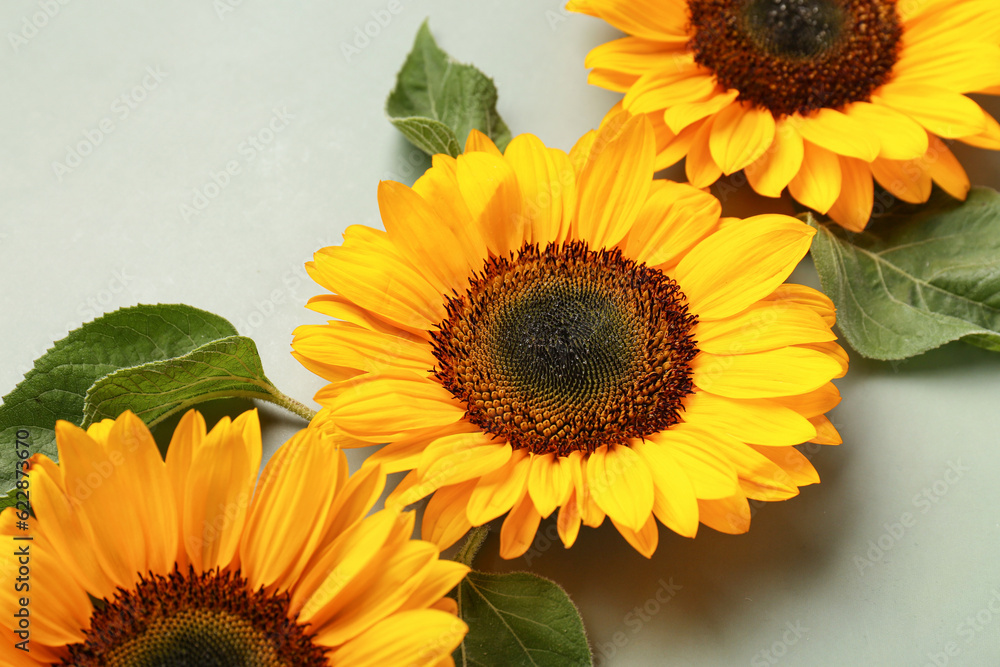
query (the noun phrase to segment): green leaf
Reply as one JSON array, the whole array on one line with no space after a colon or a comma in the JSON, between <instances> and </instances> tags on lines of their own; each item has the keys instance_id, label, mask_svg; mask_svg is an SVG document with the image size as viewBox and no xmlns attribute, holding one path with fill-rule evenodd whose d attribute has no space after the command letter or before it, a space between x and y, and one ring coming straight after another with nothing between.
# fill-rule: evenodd
<instances>
[{"instance_id":1,"label":"green leaf","mask_svg":"<svg viewBox=\"0 0 1000 667\"><path fill-rule=\"evenodd\" d=\"M553 582L533 574L523 572L502 574L477 572L473 571L457 587L458 614L469 626L469 633L454 654L457 667L492 666L496 665L552 667L589 666L593 664L582 621L576 608L563 589Z\"/></svg>"},{"instance_id":2,"label":"green leaf","mask_svg":"<svg viewBox=\"0 0 1000 667\"><path fill-rule=\"evenodd\" d=\"M835 302L839 327L852 347L865 357L887 360L907 358L959 339L1000 352L1000 195L992 189L974 187L965 202L957 201L940 192L926 205L901 207L874 221L864 233L852 234L836 225L807 220L818 231L812 243L812 254L824 290Z\"/></svg>"},{"instance_id":3,"label":"green leaf","mask_svg":"<svg viewBox=\"0 0 1000 667\"><path fill-rule=\"evenodd\" d=\"M462 152L462 147L455 136L454 132L442 122L428 118L420 117L410 117L389 120L403 133L410 142L429 155L434 155L440 153L456 156Z\"/></svg>"},{"instance_id":4,"label":"green leaf","mask_svg":"<svg viewBox=\"0 0 1000 667\"><path fill-rule=\"evenodd\" d=\"M419 30L413 48L398 75L396 86L386 101L386 115L411 143L429 154L444 153L454 156L459 155L470 131L475 128L490 137L502 152L511 138L510 132L496 110L497 91L493 81L473 66L459 63L438 47L425 21Z\"/></svg>"},{"instance_id":5,"label":"green leaf","mask_svg":"<svg viewBox=\"0 0 1000 667\"><path fill-rule=\"evenodd\" d=\"M5 494L13 488L15 479L15 438L18 430L28 430L31 453L42 453L56 460L54 431L55 421L62 419L81 425L86 393L95 381L119 369L184 355L212 341L234 335L236 331L228 321L214 314L184 305L160 305L131 306L105 315L74 330L36 361L33 370L4 398L0 411L0 493ZM9 498L0 499L0 508L9 504Z\"/></svg>"},{"instance_id":6,"label":"green leaf","mask_svg":"<svg viewBox=\"0 0 1000 667\"><path fill-rule=\"evenodd\" d=\"M251 338L232 336L205 344L183 356L119 370L96 381L86 394L83 427L106 418L113 419L129 408L148 425L152 426L175 414L207 400L234 397L270 400L277 391L265 376L255 343Z\"/></svg>"}]
</instances>

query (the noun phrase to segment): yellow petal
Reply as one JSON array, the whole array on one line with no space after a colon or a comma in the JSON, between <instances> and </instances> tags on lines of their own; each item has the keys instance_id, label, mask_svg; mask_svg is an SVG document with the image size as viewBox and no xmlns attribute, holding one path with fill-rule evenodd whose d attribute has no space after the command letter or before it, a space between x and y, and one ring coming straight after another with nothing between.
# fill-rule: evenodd
<instances>
[{"instance_id":1,"label":"yellow petal","mask_svg":"<svg viewBox=\"0 0 1000 667\"><path fill-rule=\"evenodd\" d=\"M569 468L571 464L567 458L551 454L533 456L528 479L528 491L536 509L542 518L546 518L559 506L565 502L572 488L572 476Z\"/></svg>"},{"instance_id":2,"label":"yellow petal","mask_svg":"<svg viewBox=\"0 0 1000 667\"><path fill-rule=\"evenodd\" d=\"M772 145L755 162L747 166L745 172L749 182L756 192L769 197L779 197L784 189L798 173L804 158L804 149L802 137L791 123L783 119L777 124Z\"/></svg>"},{"instance_id":3,"label":"yellow petal","mask_svg":"<svg viewBox=\"0 0 1000 667\"><path fill-rule=\"evenodd\" d=\"M299 622L320 625L346 603L350 596L343 594L371 562L374 558L383 558L387 552L386 545L393 542L394 531L398 532L401 516L408 516L412 521L412 514L401 515L396 509L382 509L342 534L310 564L292 593L289 612L299 614Z\"/></svg>"},{"instance_id":4,"label":"yellow petal","mask_svg":"<svg viewBox=\"0 0 1000 667\"><path fill-rule=\"evenodd\" d=\"M831 299L817 290L806 286L788 283L783 283L772 294L765 298L769 301L799 305L810 308L820 316L828 327L832 327L835 323L835 308Z\"/></svg>"},{"instance_id":5,"label":"yellow petal","mask_svg":"<svg viewBox=\"0 0 1000 667\"><path fill-rule=\"evenodd\" d=\"M335 320L342 320L368 330L413 340L430 340L429 334L425 331L413 332L390 323L373 312L358 306L342 295L330 294L320 294L309 299L306 307Z\"/></svg>"},{"instance_id":6,"label":"yellow petal","mask_svg":"<svg viewBox=\"0 0 1000 667\"><path fill-rule=\"evenodd\" d=\"M590 494L602 511L619 523L634 530L640 530L646 522L652 510L654 498L652 475L646 462L627 446L614 445L597 448L590 456L587 465L587 482Z\"/></svg>"},{"instance_id":7,"label":"yellow petal","mask_svg":"<svg viewBox=\"0 0 1000 667\"><path fill-rule=\"evenodd\" d=\"M507 147L504 156L516 173L521 192L524 199L522 209L527 229L523 236L528 242L537 243L543 248L550 243L564 240L569 231L576 205L576 175L569 157L561 151L547 148L535 135L523 134L514 138Z\"/></svg>"},{"instance_id":8,"label":"yellow petal","mask_svg":"<svg viewBox=\"0 0 1000 667\"><path fill-rule=\"evenodd\" d=\"M641 209L633 227L626 239L624 254L638 263L645 263L651 266L660 266L671 263L678 257L686 254L688 250L715 230L721 211L721 204L714 196L690 185L654 180L654 190Z\"/></svg>"},{"instance_id":9,"label":"yellow petal","mask_svg":"<svg viewBox=\"0 0 1000 667\"><path fill-rule=\"evenodd\" d=\"M874 200L874 191L872 175L869 164L858 159L841 156L840 161L842 180L840 196L828 212L829 216L840 225L851 231L859 232L863 230L871 217Z\"/></svg>"},{"instance_id":10,"label":"yellow petal","mask_svg":"<svg viewBox=\"0 0 1000 667\"><path fill-rule=\"evenodd\" d=\"M232 423L226 418L219 421L194 453L184 490L182 542L191 563L198 572L227 567L237 554L260 465L262 451L259 420L255 409L239 415Z\"/></svg>"},{"instance_id":11,"label":"yellow petal","mask_svg":"<svg viewBox=\"0 0 1000 667\"><path fill-rule=\"evenodd\" d=\"M715 118L708 118L699 125L691 141L685 165L686 174L690 183L697 188L705 188L715 182L722 175L722 169L714 160L710 151L710 139ZM697 127L693 125L684 131Z\"/></svg>"},{"instance_id":12,"label":"yellow petal","mask_svg":"<svg viewBox=\"0 0 1000 667\"><path fill-rule=\"evenodd\" d=\"M589 457L584 455L581 451L572 451L567 458L573 483L574 491L571 495L575 496L577 507L582 523L590 527L597 527L602 524L605 517L604 511L594 502L588 482L587 468Z\"/></svg>"},{"instance_id":13,"label":"yellow petal","mask_svg":"<svg viewBox=\"0 0 1000 667\"><path fill-rule=\"evenodd\" d=\"M593 146L597 136L597 130L590 130L581 137L577 141L571 149L569 153L570 162L578 176L581 173L585 165L588 163ZM616 107L620 110L620 102Z\"/></svg>"},{"instance_id":14,"label":"yellow petal","mask_svg":"<svg viewBox=\"0 0 1000 667\"><path fill-rule=\"evenodd\" d=\"M572 491L568 500L559 510L557 524L557 530L561 540L565 548L570 548L575 542L578 536L581 523L581 516L576 499L575 491Z\"/></svg>"},{"instance_id":15,"label":"yellow petal","mask_svg":"<svg viewBox=\"0 0 1000 667\"><path fill-rule=\"evenodd\" d=\"M260 476L240 545L241 570L251 589L278 584L279 589L288 589L295 582L320 543L323 527L335 496L337 467L327 465L339 453L333 439L314 429L303 429L296 434L271 457ZM288 521L289 516L310 517L309 521Z\"/></svg>"},{"instance_id":16,"label":"yellow petal","mask_svg":"<svg viewBox=\"0 0 1000 667\"><path fill-rule=\"evenodd\" d=\"M741 489L750 497L762 500L777 500L790 498L798 494L797 487L780 467L748 445L730 437L725 437L720 435L713 444L719 452L731 462L739 478Z\"/></svg>"},{"instance_id":17,"label":"yellow petal","mask_svg":"<svg viewBox=\"0 0 1000 667\"><path fill-rule=\"evenodd\" d=\"M807 141L804 144L803 162L798 172L788 185L789 191L795 199L821 213L826 214L840 195L842 176L838 155Z\"/></svg>"},{"instance_id":18,"label":"yellow petal","mask_svg":"<svg viewBox=\"0 0 1000 667\"><path fill-rule=\"evenodd\" d=\"M413 188L433 210L439 225L444 225L461 246L463 254L469 266L481 268L488 255L486 243L479 228L475 223L472 214L461 195L457 174L457 160L450 156L438 154L432 158L433 166L429 169L414 183Z\"/></svg>"},{"instance_id":19,"label":"yellow petal","mask_svg":"<svg viewBox=\"0 0 1000 667\"><path fill-rule=\"evenodd\" d=\"M844 376L848 370L849 358L846 352L840 345L835 342L822 342L816 343L803 344L796 347L816 351L826 355L833 360L840 366L840 370L834 379Z\"/></svg>"},{"instance_id":20,"label":"yellow petal","mask_svg":"<svg viewBox=\"0 0 1000 667\"><path fill-rule=\"evenodd\" d=\"M954 27L950 32L937 35L929 39L913 40L909 34L894 69L894 84L928 85L959 93L974 92L1000 84L1000 45L982 42L958 39Z\"/></svg>"},{"instance_id":21,"label":"yellow petal","mask_svg":"<svg viewBox=\"0 0 1000 667\"><path fill-rule=\"evenodd\" d=\"M676 135L663 125L662 120L657 122L654 115L649 115L657 138L658 153L654 162L654 169L657 171L665 169L675 164L687 155L694 145L694 141L703 125L710 122L710 118L695 122L680 131Z\"/></svg>"},{"instance_id":22,"label":"yellow petal","mask_svg":"<svg viewBox=\"0 0 1000 667\"><path fill-rule=\"evenodd\" d=\"M752 445L754 449L774 462L784 470L790 482L800 487L820 482L819 475L806 457L796 449L791 447L768 447Z\"/></svg>"},{"instance_id":23,"label":"yellow petal","mask_svg":"<svg viewBox=\"0 0 1000 667\"><path fill-rule=\"evenodd\" d=\"M691 311L701 320L721 319L738 313L771 293L784 281L808 250L815 231L807 225L791 217L779 215L762 215L748 218L740 224L726 227L708 237L696 245L680 262L674 271L674 277L687 298Z\"/></svg>"},{"instance_id":24,"label":"yellow petal","mask_svg":"<svg viewBox=\"0 0 1000 667\"><path fill-rule=\"evenodd\" d=\"M934 134L942 137L953 138L977 134L987 129L981 108L975 102L961 94L926 84L892 83L878 89L872 96L873 101L897 110L905 114Z\"/></svg>"},{"instance_id":25,"label":"yellow petal","mask_svg":"<svg viewBox=\"0 0 1000 667\"><path fill-rule=\"evenodd\" d=\"M478 480L470 480L458 484L442 488L436 491L425 508L422 521L421 533L422 537L436 545L438 549L445 549L456 543L471 529L472 525L467 517L465 508Z\"/></svg>"},{"instance_id":26,"label":"yellow petal","mask_svg":"<svg viewBox=\"0 0 1000 667\"><path fill-rule=\"evenodd\" d=\"M76 506L65 493L62 484L62 473L59 467L44 455L32 455L28 475L30 501L35 516L40 518L42 525L36 528L42 532L49 543L52 554L57 557L62 554L70 555L58 568L98 599L114 595L116 586L103 570L93 547L96 539L88 522L82 521ZM3 554L14 554L12 549Z\"/></svg>"},{"instance_id":27,"label":"yellow petal","mask_svg":"<svg viewBox=\"0 0 1000 667\"><path fill-rule=\"evenodd\" d=\"M422 484L434 489L480 477L504 466L511 457L512 449L508 443L494 441L490 434L476 432L445 435L428 444L420 459L418 471L422 479Z\"/></svg>"},{"instance_id":28,"label":"yellow petal","mask_svg":"<svg viewBox=\"0 0 1000 667\"><path fill-rule=\"evenodd\" d=\"M378 187L378 202L382 220L391 241L409 260L415 266L422 270L426 279L442 294L465 288L470 274L481 269L481 263L470 264L461 243L451 235L434 210L421 196L405 185L391 181L381 181Z\"/></svg>"},{"instance_id":29,"label":"yellow petal","mask_svg":"<svg viewBox=\"0 0 1000 667\"><path fill-rule=\"evenodd\" d=\"M619 532L629 543L635 549L646 558L651 558L656 549L658 542L658 528L655 517L651 514L641 529L637 531L629 528L616 522L612 521Z\"/></svg>"},{"instance_id":30,"label":"yellow petal","mask_svg":"<svg viewBox=\"0 0 1000 667\"><path fill-rule=\"evenodd\" d=\"M824 108L804 116L795 116L792 121L804 140L838 155L857 158L869 162L879 156L880 142L876 134L860 120L834 109Z\"/></svg>"},{"instance_id":31,"label":"yellow petal","mask_svg":"<svg viewBox=\"0 0 1000 667\"><path fill-rule=\"evenodd\" d=\"M465 421L459 421L454 424L438 428L417 431L383 446L372 453L365 460L363 465L380 465L387 474L414 469L420 465L420 460L428 444L442 437L462 433L470 433L481 432L477 426ZM411 501L403 504L409 504L420 498L415 496ZM363 443L367 446L371 443Z\"/></svg>"},{"instance_id":32,"label":"yellow petal","mask_svg":"<svg viewBox=\"0 0 1000 667\"><path fill-rule=\"evenodd\" d=\"M896 197L910 203L923 203L929 198L932 187L932 180L929 172L925 169L920 160L899 161L878 159L871 163L872 174L879 184Z\"/></svg>"},{"instance_id":33,"label":"yellow petal","mask_svg":"<svg viewBox=\"0 0 1000 667\"><path fill-rule=\"evenodd\" d=\"M474 152L458 156L457 173L459 187L472 216L491 252L496 255L504 255L521 247L524 237L524 229L521 223L522 209L522 197L515 172L511 165L501 157L484 152Z\"/></svg>"},{"instance_id":34,"label":"yellow petal","mask_svg":"<svg viewBox=\"0 0 1000 667\"><path fill-rule=\"evenodd\" d=\"M934 182L954 198L964 200L971 187L969 179L964 169L957 159L942 141L936 137L929 135L929 148L924 160L927 165L927 170Z\"/></svg>"},{"instance_id":35,"label":"yellow petal","mask_svg":"<svg viewBox=\"0 0 1000 667\"><path fill-rule=\"evenodd\" d=\"M515 504L502 524L500 538L500 547L499 551L502 558L507 559L517 558L526 552L534 540L541 517L527 493L525 493Z\"/></svg>"},{"instance_id":36,"label":"yellow petal","mask_svg":"<svg viewBox=\"0 0 1000 667\"><path fill-rule=\"evenodd\" d=\"M671 65L677 52L673 45L659 40L655 41L632 36L628 36L618 39L612 40L596 47L587 54L584 65L589 68L612 70L638 76L655 69L663 69Z\"/></svg>"},{"instance_id":37,"label":"yellow petal","mask_svg":"<svg viewBox=\"0 0 1000 667\"><path fill-rule=\"evenodd\" d=\"M769 149L775 137L775 121L770 111L753 106L738 104L731 105L716 116L712 126L709 144L710 152L714 161L721 169L724 174L731 174L745 167L755 161Z\"/></svg>"},{"instance_id":38,"label":"yellow petal","mask_svg":"<svg viewBox=\"0 0 1000 667\"><path fill-rule=\"evenodd\" d=\"M810 441L818 444L831 445L838 445L842 443L842 439L830 420L826 416L820 415L810 419L817 431L817 436Z\"/></svg>"},{"instance_id":39,"label":"yellow petal","mask_svg":"<svg viewBox=\"0 0 1000 667\"><path fill-rule=\"evenodd\" d=\"M983 117L986 129L981 133L958 138L959 141L974 146L994 150L1000 149L1000 124L987 113L984 110ZM992 94L1000 94L1000 86L996 89L992 89Z\"/></svg>"},{"instance_id":40,"label":"yellow petal","mask_svg":"<svg viewBox=\"0 0 1000 667\"><path fill-rule=\"evenodd\" d=\"M699 510L701 522L717 531L728 534L743 534L749 530L751 515L749 505L745 496L741 492L728 497L709 500L699 500Z\"/></svg>"},{"instance_id":41,"label":"yellow petal","mask_svg":"<svg viewBox=\"0 0 1000 667\"><path fill-rule=\"evenodd\" d=\"M573 2L566 7L572 11L585 11L601 18L624 32L651 40L661 40L674 36L687 38L687 16L685 3L681 0L605 0L601 2L586 3L587 10L580 8L581 2Z\"/></svg>"},{"instance_id":42,"label":"yellow petal","mask_svg":"<svg viewBox=\"0 0 1000 667\"><path fill-rule=\"evenodd\" d=\"M684 399L685 409L683 417L686 422L696 426L710 426L729 434L745 442L773 446L785 446L796 445L807 441L816 436L815 430L806 417L795 410L771 399L731 399L698 390Z\"/></svg>"},{"instance_id":43,"label":"yellow petal","mask_svg":"<svg viewBox=\"0 0 1000 667\"><path fill-rule=\"evenodd\" d=\"M688 479L695 495L698 499L709 498L721 498L733 494L738 488L737 475L731 463L719 453L714 444L717 438L700 429L678 425L647 437L655 446L662 447ZM687 514L690 508L684 508ZM685 518L691 520L688 513Z\"/></svg>"},{"instance_id":44,"label":"yellow petal","mask_svg":"<svg viewBox=\"0 0 1000 667\"><path fill-rule=\"evenodd\" d=\"M834 384L828 383L811 392L793 396L778 397L770 400L794 410L805 418L809 418L823 414L831 410L839 404L841 400L840 392ZM776 444L774 443L759 443L763 444Z\"/></svg>"},{"instance_id":45,"label":"yellow petal","mask_svg":"<svg viewBox=\"0 0 1000 667\"><path fill-rule=\"evenodd\" d=\"M732 89L724 91L718 88L707 100L688 102L670 105L663 114L663 120L669 129L677 134L697 121L719 113L733 104L739 94L738 90Z\"/></svg>"},{"instance_id":46,"label":"yellow petal","mask_svg":"<svg viewBox=\"0 0 1000 667\"><path fill-rule=\"evenodd\" d=\"M693 383L699 388L718 395L733 398L765 398L806 393L818 388L837 376L841 369L840 363L823 353L799 347L789 347L757 353L723 356L700 352L691 363Z\"/></svg>"},{"instance_id":47,"label":"yellow petal","mask_svg":"<svg viewBox=\"0 0 1000 667\"><path fill-rule=\"evenodd\" d=\"M835 335L816 312L806 307L775 301L762 301L737 314L721 320L701 321L696 324L693 334L700 350L714 354L743 354L768 350L795 344L835 340Z\"/></svg>"},{"instance_id":48,"label":"yellow petal","mask_svg":"<svg viewBox=\"0 0 1000 667\"><path fill-rule=\"evenodd\" d=\"M518 449L513 452L509 461L505 466L480 478L470 498L467 509L467 515L470 522L475 526L481 525L509 511L525 493L530 466L530 455L526 450Z\"/></svg>"},{"instance_id":49,"label":"yellow petal","mask_svg":"<svg viewBox=\"0 0 1000 667\"><path fill-rule=\"evenodd\" d=\"M453 615L437 610L412 610L389 616L329 654L327 658L330 664L364 667L376 667L384 665L412 665L422 667L433 665L443 657L449 655L460 644L468 629L465 623ZM316 638L318 643L323 644L324 635L320 633Z\"/></svg>"},{"instance_id":50,"label":"yellow petal","mask_svg":"<svg viewBox=\"0 0 1000 667\"><path fill-rule=\"evenodd\" d=\"M391 375L369 375L350 381L351 386L340 392L330 404L336 427L348 435L371 442L391 441L417 430L445 426L456 422L463 418L465 410L442 386L413 374L399 372Z\"/></svg>"},{"instance_id":51,"label":"yellow petal","mask_svg":"<svg viewBox=\"0 0 1000 667\"><path fill-rule=\"evenodd\" d=\"M493 141L486 134L474 128L470 130L465 144L464 153L479 152L485 152L500 157L502 154Z\"/></svg>"},{"instance_id":52,"label":"yellow petal","mask_svg":"<svg viewBox=\"0 0 1000 667\"><path fill-rule=\"evenodd\" d=\"M27 531L16 528L21 523L15 516L14 508L8 508L0 517L0 577L8 589L0 598L0 611L4 618L3 628L26 631L30 636L18 638L19 643L27 638L30 657L36 657L35 646L59 646L85 641L84 631L90 627L90 617L93 607L86 591L62 564L66 560L76 556L72 553L59 553L38 529L35 519L29 519ZM22 606L27 607L28 616L24 627L14 615L22 613ZM19 604L25 597L29 602Z\"/></svg>"},{"instance_id":53,"label":"yellow petal","mask_svg":"<svg viewBox=\"0 0 1000 667\"><path fill-rule=\"evenodd\" d=\"M383 493L386 481L385 474L376 466L366 466L349 476L346 455L342 452L329 462L328 466L338 465L338 471L336 476L337 492L324 529L323 544L329 543L358 523L366 516Z\"/></svg>"},{"instance_id":54,"label":"yellow petal","mask_svg":"<svg viewBox=\"0 0 1000 667\"><path fill-rule=\"evenodd\" d=\"M694 537L698 527L698 509L696 496L690 480L681 465L670 453L669 447L661 443L645 440L632 443L632 447L646 462L652 475L654 488L654 499L653 512L662 523L675 532L686 537Z\"/></svg>"},{"instance_id":55,"label":"yellow petal","mask_svg":"<svg viewBox=\"0 0 1000 667\"><path fill-rule=\"evenodd\" d=\"M306 264L307 271L316 282L347 298L389 322L403 327L426 330L442 320L446 314L443 295L431 286L425 278L401 261L380 255L368 249L356 249L344 246L334 246L317 251L314 261Z\"/></svg>"},{"instance_id":56,"label":"yellow petal","mask_svg":"<svg viewBox=\"0 0 1000 667\"><path fill-rule=\"evenodd\" d=\"M574 228L576 236L587 241L592 249L614 246L628 233L648 195L652 178L655 153L655 141L649 121L642 116L631 117L621 114L615 117L619 122L611 122L600 129L591 151L590 156L579 177L578 192L578 204Z\"/></svg>"},{"instance_id":57,"label":"yellow petal","mask_svg":"<svg viewBox=\"0 0 1000 667\"><path fill-rule=\"evenodd\" d=\"M677 104L704 102L709 100L722 91L711 73L697 66L688 58L679 57L665 69L648 71L639 78L628 90L623 101L623 107L633 114L656 113Z\"/></svg>"},{"instance_id":58,"label":"yellow petal","mask_svg":"<svg viewBox=\"0 0 1000 667\"><path fill-rule=\"evenodd\" d=\"M391 541L386 543L384 551L374 557L365 570L356 577L342 595L343 604L337 606L337 610L322 620L318 617L312 618L312 625L319 627L325 625L318 633L322 638L320 642L336 645L354 637L395 612L418 588L420 582L430 570L439 555L438 548L426 541L409 539L410 535L398 531Z\"/></svg>"},{"instance_id":59,"label":"yellow petal","mask_svg":"<svg viewBox=\"0 0 1000 667\"><path fill-rule=\"evenodd\" d=\"M863 124L878 136L880 143L879 157L890 159L911 159L923 155L927 149L927 137L926 132L921 125L904 114L886 106L864 102L856 102L847 108L847 115Z\"/></svg>"},{"instance_id":60,"label":"yellow petal","mask_svg":"<svg viewBox=\"0 0 1000 667\"><path fill-rule=\"evenodd\" d=\"M354 369L355 375L361 372L376 373L398 368L420 373L427 373L436 363L431 346L426 342L405 334L401 336L368 330L346 322L335 321L325 325L303 325L295 329L292 344L294 351L312 363L311 369L330 381L335 381L337 369Z\"/></svg>"},{"instance_id":61,"label":"yellow petal","mask_svg":"<svg viewBox=\"0 0 1000 667\"><path fill-rule=\"evenodd\" d=\"M450 591L457 586L470 570L467 565L447 560L437 560L432 562L419 584L417 589L400 608L400 611L428 608L440 601Z\"/></svg>"},{"instance_id":62,"label":"yellow petal","mask_svg":"<svg viewBox=\"0 0 1000 667\"><path fill-rule=\"evenodd\" d=\"M129 587L147 567L146 541L144 535L146 528L134 509L121 507L123 497L131 499L125 490L132 485L120 478L132 472L124 468L125 459L120 446L115 446L113 455L79 428L67 422L58 421L55 428L60 464L69 501L77 509L81 522L87 524L95 539L94 548L98 561L109 579L117 586ZM115 521L107 521L108 516L119 516Z\"/></svg>"}]
</instances>

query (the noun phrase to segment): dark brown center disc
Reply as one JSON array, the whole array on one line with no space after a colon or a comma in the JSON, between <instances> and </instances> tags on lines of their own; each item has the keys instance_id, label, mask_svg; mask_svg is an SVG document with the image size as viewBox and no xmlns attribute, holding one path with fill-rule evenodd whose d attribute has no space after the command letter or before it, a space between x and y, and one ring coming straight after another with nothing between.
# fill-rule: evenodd
<instances>
[{"instance_id":1,"label":"dark brown center disc","mask_svg":"<svg viewBox=\"0 0 1000 667\"><path fill-rule=\"evenodd\" d=\"M852 102L868 101L872 92L888 81L897 59L902 31L894 0L689 0L692 37L688 44L699 64L713 71L722 87L739 91L739 100L770 110L776 117L828 108L838 109Z\"/></svg>"},{"instance_id":2,"label":"dark brown center disc","mask_svg":"<svg viewBox=\"0 0 1000 667\"><path fill-rule=\"evenodd\" d=\"M619 250L590 251L584 242L575 242L542 250L528 244L515 256L490 260L464 293L448 300L447 317L433 334L438 380L466 405L468 420L520 449L565 455L575 450L590 452L604 444L625 444L629 438L644 437L678 422L682 399L692 391L689 361L698 353L690 334L696 319L687 312L686 300L674 281L659 271L623 258Z\"/></svg>"},{"instance_id":3,"label":"dark brown center disc","mask_svg":"<svg viewBox=\"0 0 1000 667\"><path fill-rule=\"evenodd\" d=\"M246 590L246 581L237 575L215 572L182 574L175 570L171 575L145 578L130 592L120 588L113 601L104 601L93 614L85 642L68 646L70 658L62 664L86 667L317 667L326 666L325 650L313 644L305 628L287 617L289 597L287 593L279 596Z\"/></svg>"}]
</instances>

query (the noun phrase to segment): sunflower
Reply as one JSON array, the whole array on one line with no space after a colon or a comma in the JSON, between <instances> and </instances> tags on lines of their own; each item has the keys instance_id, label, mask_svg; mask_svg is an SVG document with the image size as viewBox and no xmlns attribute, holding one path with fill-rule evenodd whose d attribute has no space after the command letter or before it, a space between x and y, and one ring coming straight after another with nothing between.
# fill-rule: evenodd
<instances>
[{"instance_id":1,"label":"sunflower","mask_svg":"<svg viewBox=\"0 0 1000 667\"><path fill-rule=\"evenodd\" d=\"M986 0L571 0L567 8L603 19L629 35L597 47L587 56L590 83L626 94L620 105L631 112L649 114L657 135L657 170L686 157L686 176L696 187L706 187L721 177L744 169L747 181L761 196L778 197L786 187L795 199L852 230L863 230L873 210L873 178L895 197L914 204L927 201L934 181L955 198L964 199L969 189L968 176L941 138L992 149L1000 149L1000 125L964 93L1000 91L1000 2Z\"/></svg>"},{"instance_id":2,"label":"sunflower","mask_svg":"<svg viewBox=\"0 0 1000 667\"><path fill-rule=\"evenodd\" d=\"M836 444L840 439L824 414L840 400L831 380L846 371L846 357L834 340L832 303L810 287L781 284L809 248L813 229L791 217L776 215L721 220L717 199L689 185L654 180L654 135L646 117L621 114L581 139L568 155L527 134L514 138L503 155L485 136L473 131L462 156L434 156L433 166L410 188L395 182L380 182L378 200L386 231L351 225L341 246L322 248L306 268L331 293L311 298L310 308L337 319L296 329L293 354L308 368L330 381L315 397L324 406L315 423L355 446L387 443L365 462L407 473L389 500L404 505L433 493L423 516L422 535L445 548L470 529L507 513L501 533L501 555L515 558L529 547L540 520L559 508L558 530L568 548L582 525L597 526L608 516L628 542L648 557L656 548L659 521L682 535L693 536L700 522L727 533L744 532L749 524L748 498L787 499L819 477L795 445L805 441Z\"/></svg>"},{"instance_id":3,"label":"sunflower","mask_svg":"<svg viewBox=\"0 0 1000 667\"><path fill-rule=\"evenodd\" d=\"M146 426L132 412L91 426L86 432L67 422L56 423L59 465L41 454L30 458L26 482L35 514L30 517L11 508L0 514L0 532L3 536L0 662L17 667L42 664L103 665L399 665L445 665L467 629L454 615L454 602L443 596L466 574L465 565L439 560L436 546L411 539L414 515L389 508L365 518L384 486L383 472L372 466L348 478L346 458L330 438L311 428L298 433L270 459L253 493L261 459L261 436L256 410L222 421L207 434L202 415L192 410L179 422L164 462Z\"/></svg>"}]
</instances>

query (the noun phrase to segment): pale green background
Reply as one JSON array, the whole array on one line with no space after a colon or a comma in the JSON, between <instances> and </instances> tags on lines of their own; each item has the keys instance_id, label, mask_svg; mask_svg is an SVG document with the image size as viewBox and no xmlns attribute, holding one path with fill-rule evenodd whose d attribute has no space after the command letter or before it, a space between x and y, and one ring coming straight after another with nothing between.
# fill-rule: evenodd
<instances>
[{"instance_id":1,"label":"pale green background","mask_svg":"<svg viewBox=\"0 0 1000 667\"><path fill-rule=\"evenodd\" d=\"M98 313L137 303L185 302L223 315L258 342L267 373L281 389L306 402L322 384L288 355L293 327L322 320L301 305L318 290L300 268L316 248L337 242L349 223L379 224L375 189L380 178L412 182L425 163L383 118L382 105L419 25L427 16L443 48L494 76L500 92L500 111L514 133L531 132L563 150L598 122L618 96L587 85L583 61L586 51L617 34L597 20L566 13L553 0L400 2L401 10L349 61L341 48L390 4L385 0L296 4L254 0L157 3L5 0L0 10L0 277L2 300L0 393L7 393L51 342ZM845 401L831 414L846 443L810 454L824 481L791 501L759 507L749 534L733 538L705 529L693 542L662 529L659 550L649 562L628 547L611 526L584 530L571 552L541 540L535 558L507 563L498 560L496 538L488 540L479 563L485 569L529 569L559 581L580 605L600 665L925 665L989 665L1000 655L1000 484L999 355L955 343L906 363L881 363L852 359L851 373L839 383ZM79 166L59 180L52 167L106 117L115 127ZM186 222L178 210L232 160L241 169L200 214ZM998 155L959 149L976 183L998 186ZM294 116L253 159L240 144L266 127L277 109ZM266 408L265 440L272 449L297 427L297 421ZM755 199L744 187L725 203L728 214L789 205ZM117 99L143 83L148 67L163 72L162 81L146 78L149 89L126 118ZM10 42L46 6L59 11L25 43ZM873 542L889 548L862 567ZM815 285L812 268L802 268L796 277ZM936 502L917 499L926 488ZM895 527L906 512L912 525Z\"/></svg>"}]
</instances>

